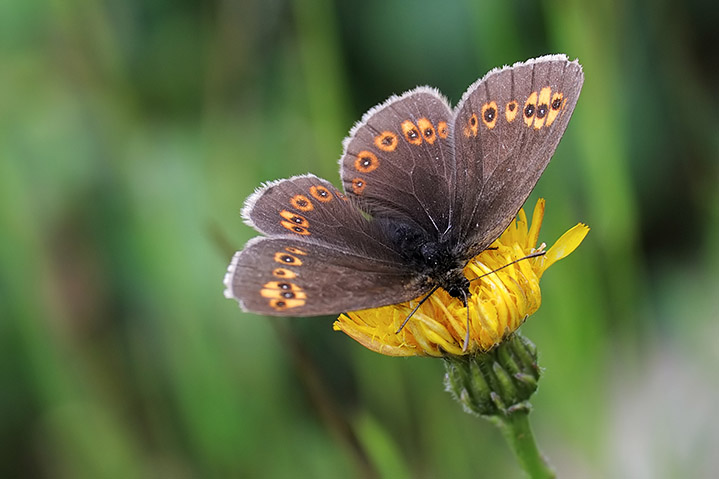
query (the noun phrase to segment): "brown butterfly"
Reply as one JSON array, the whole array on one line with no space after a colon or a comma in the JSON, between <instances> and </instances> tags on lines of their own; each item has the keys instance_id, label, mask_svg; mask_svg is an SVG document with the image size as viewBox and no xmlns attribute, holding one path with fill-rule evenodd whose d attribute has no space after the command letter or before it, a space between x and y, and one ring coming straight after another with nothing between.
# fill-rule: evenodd
<instances>
[{"instance_id":1,"label":"brown butterfly","mask_svg":"<svg viewBox=\"0 0 719 479\"><path fill-rule=\"evenodd\" d=\"M310 174L267 183L248 198L243 211L244 220L264 235L250 240L242 251L235 254L225 277L225 296L237 299L244 310L263 314L289 316L311 316L371 308L407 301L441 288L466 303L470 285L462 270L467 262L490 245L509 225L544 171L567 126L583 84L582 66L563 55L550 55L494 70L470 86L454 110L436 89L422 86L390 99L368 111L344 141L344 152L339 162L344 191L340 191L329 182Z\"/></svg>"}]
</instances>

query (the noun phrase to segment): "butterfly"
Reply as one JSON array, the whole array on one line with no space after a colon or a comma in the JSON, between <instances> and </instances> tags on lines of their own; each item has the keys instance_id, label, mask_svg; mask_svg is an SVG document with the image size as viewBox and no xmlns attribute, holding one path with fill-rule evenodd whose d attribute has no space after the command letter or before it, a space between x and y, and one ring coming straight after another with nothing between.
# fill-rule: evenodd
<instances>
[{"instance_id":1,"label":"butterfly","mask_svg":"<svg viewBox=\"0 0 719 479\"><path fill-rule=\"evenodd\" d=\"M563 55L549 55L493 70L469 87L454 109L436 89L421 86L372 107L350 131L339 162L343 191L328 181L309 174L265 183L247 199L242 214L246 222L264 235L252 239L232 259L224 279L226 297L236 299L245 311L278 316L313 316L373 308L413 300L441 288L465 303L470 294L469 283L462 270L467 263L490 245L507 228L534 187L553 154L569 122L583 84L582 66Z\"/></svg>"}]
</instances>

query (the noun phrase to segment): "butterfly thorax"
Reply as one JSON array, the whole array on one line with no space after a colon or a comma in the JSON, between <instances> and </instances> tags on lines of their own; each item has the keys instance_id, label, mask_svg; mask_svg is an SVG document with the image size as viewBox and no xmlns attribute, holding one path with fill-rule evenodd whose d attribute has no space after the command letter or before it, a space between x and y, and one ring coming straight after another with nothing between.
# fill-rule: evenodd
<instances>
[{"instance_id":1,"label":"butterfly thorax","mask_svg":"<svg viewBox=\"0 0 719 479\"><path fill-rule=\"evenodd\" d=\"M421 275L429 286L438 286L447 291L453 298L469 298L469 282L463 272L464 261L458 252L454 243L437 239L420 228L397 220L381 219L377 222L382 224L382 228L390 241L401 255L405 263L410 265L415 271Z\"/></svg>"}]
</instances>

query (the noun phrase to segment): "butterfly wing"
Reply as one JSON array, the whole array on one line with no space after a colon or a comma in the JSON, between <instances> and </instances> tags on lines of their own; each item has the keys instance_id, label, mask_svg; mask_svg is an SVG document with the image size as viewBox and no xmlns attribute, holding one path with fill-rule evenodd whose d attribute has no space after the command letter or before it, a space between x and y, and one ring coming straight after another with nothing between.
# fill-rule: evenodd
<instances>
[{"instance_id":1,"label":"butterfly wing","mask_svg":"<svg viewBox=\"0 0 719 479\"><path fill-rule=\"evenodd\" d=\"M427 289L402 260L401 256L374 223L366 218L353 202L328 182L313 175L304 175L268 183L248 198L243 213L245 220L259 231L269 236L252 239L242 251L235 255L225 278L226 296L237 299L245 310L262 314L297 316L308 316L363 309L406 301L420 295Z\"/></svg>"},{"instance_id":2,"label":"butterfly wing","mask_svg":"<svg viewBox=\"0 0 719 479\"><path fill-rule=\"evenodd\" d=\"M280 316L312 316L372 308L414 299L428 290L418 283L408 271L388 263L352 253L329 245L286 237L265 238L259 237L251 240L242 251L235 254L225 277L225 297L237 299L244 310L256 313Z\"/></svg>"},{"instance_id":3,"label":"butterfly wing","mask_svg":"<svg viewBox=\"0 0 719 479\"><path fill-rule=\"evenodd\" d=\"M457 225L453 232L458 243L465 246L470 257L487 247L505 230L529 195L551 158L566 128L579 96L583 81L583 73L580 65L563 55L553 55L539 58L493 71L469 87L456 109L453 128L458 169L467 173L457 177L456 202L459 206L454 221Z\"/></svg>"},{"instance_id":4,"label":"butterfly wing","mask_svg":"<svg viewBox=\"0 0 719 479\"><path fill-rule=\"evenodd\" d=\"M415 225L432 236L440 237L448 230L452 207L452 197L450 193L455 180L456 171L449 132L452 113L447 101L436 90L426 87L419 87L400 96L391 98L367 112L344 141L344 152L340 160L340 171L345 191L350 196L360 200L363 208L373 215L398 218L407 223Z\"/></svg>"},{"instance_id":5,"label":"butterfly wing","mask_svg":"<svg viewBox=\"0 0 719 479\"><path fill-rule=\"evenodd\" d=\"M338 249L357 253L367 258L398 265L402 264L401 253L386 237L376 224L368 220L352 199L343 194L329 182L311 174L307 174L265 184L247 199L242 212L245 222L267 236L286 235L310 242L326 243Z\"/></svg>"}]
</instances>

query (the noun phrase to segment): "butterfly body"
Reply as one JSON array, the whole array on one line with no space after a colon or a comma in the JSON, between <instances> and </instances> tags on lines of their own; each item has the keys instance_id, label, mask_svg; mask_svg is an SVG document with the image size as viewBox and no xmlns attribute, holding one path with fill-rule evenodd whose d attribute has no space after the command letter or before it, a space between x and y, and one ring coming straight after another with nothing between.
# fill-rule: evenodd
<instances>
[{"instance_id":1,"label":"butterfly body","mask_svg":"<svg viewBox=\"0 0 719 479\"><path fill-rule=\"evenodd\" d=\"M469 282L462 271L467 261L463 256L464 252L450 241L446 240L442 241L431 237L423 230L399 221L380 217L374 220L386 231L388 240L400 254L405 264L414 271L417 276L423 278L423 282L429 290L436 285L446 290L452 297L460 298L469 296Z\"/></svg>"},{"instance_id":2,"label":"butterfly body","mask_svg":"<svg viewBox=\"0 0 719 479\"><path fill-rule=\"evenodd\" d=\"M468 261L490 245L504 231L526 199L548 163L566 127L584 81L580 65L556 54L495 70L471 85L454 110L438 91L424 86L392 98L368 111L344 141L344 152L339 162L344 192L329 182L309 174L268 183L249 197L242 212L246 222L265 235L252 240L234 257L225 276L226 296L237 299L243 308L256 313L292 316L310 316L371 308L418 298L439 286L464 302L469 295L469 282L462 272Z\"/></svg>"}]
</instances>

